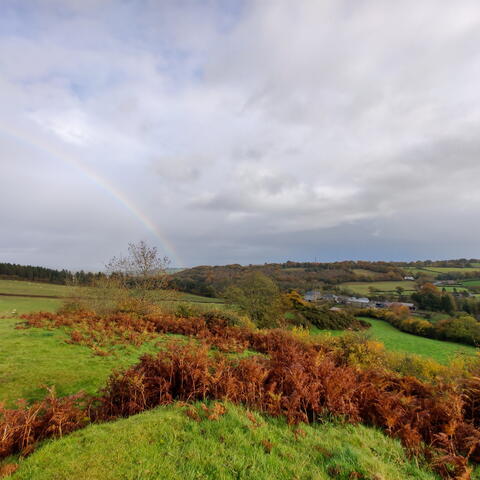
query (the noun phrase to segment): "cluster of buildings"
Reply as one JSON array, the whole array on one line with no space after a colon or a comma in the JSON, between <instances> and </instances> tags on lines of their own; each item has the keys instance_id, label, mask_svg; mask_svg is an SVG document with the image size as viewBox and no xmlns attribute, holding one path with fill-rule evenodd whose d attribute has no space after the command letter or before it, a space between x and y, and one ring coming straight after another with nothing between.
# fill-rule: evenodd
<instances>
[{"instance_id":1,"label":"cluster of buildings","mask_svg":"<svg viewBox=\"0 0 480 480\"><path fill-rule=\"evenodd\" d=\"M377 301L371 300L366 297L353 297L328 293L324 293L320 291L313 290L305 293L304 298L306 301L313 302L325 301L362 308L388 308L395 305L404 306L413 312L416 308L413 303L401 302Z\"/></svg>"}]
</instances>

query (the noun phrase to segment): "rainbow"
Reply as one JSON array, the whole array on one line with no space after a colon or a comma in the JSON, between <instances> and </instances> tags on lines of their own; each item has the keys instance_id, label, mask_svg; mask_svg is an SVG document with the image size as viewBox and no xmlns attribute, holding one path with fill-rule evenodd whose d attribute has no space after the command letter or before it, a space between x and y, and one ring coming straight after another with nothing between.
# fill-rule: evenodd
<instances>
[{"instance_id":1,"label":"rainbow","mask_svg":"<svg viewBox=\"0 0 480 480\"><path fill-rule=\"evenodd\" d=\"M179 266L183 264L178 253L173 245L166 235L162 232L153 220L134 203L132 199L96 171L79 159L70 154L63 152L45 144L44 142L38 139L28 139L23 135L14 131L10 128L3 128L3 124L0 129L0 133L18 142L47 155L52 158L74 166L99 187L106 192L118 203L126 210L132 214L143 226L155 236L172 261L175 266Z\"/></svg>"}]
</instances>

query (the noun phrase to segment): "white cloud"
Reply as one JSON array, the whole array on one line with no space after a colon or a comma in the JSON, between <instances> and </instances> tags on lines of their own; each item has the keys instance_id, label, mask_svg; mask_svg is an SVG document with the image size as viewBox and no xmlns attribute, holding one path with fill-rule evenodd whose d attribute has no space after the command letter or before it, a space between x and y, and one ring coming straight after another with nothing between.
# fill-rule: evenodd
<instances>
[{"instance_id":1,"label":"white cloud","mask_svg":"<svg viewBox=\"0 0 480 480\"><path fill-rule=\"evenodd\" d=\"M475 238L480 232L474 220L480 201L475 192L479 171L478 154L480 59L476 46L480 40L480 12L474 0L452 5L438 0L394 2L309 1L241 2L137 2L36 0L22 9L10 0L0 6L0 58L12 60L0 63L0 165L2 178L14 178L0 192L4 227L11 233L0 242L7 259L72 266L101 266L106 251L118 252L127 241L144 236L159 243L117 198L85 172L92 171L148 216L175 245L184 263L232 261L262 261L270 256L273 244L276 258L301 258L308 251L326 246L329 258L337 258L350 249L368 256L423 256L424 244L438 242L438 255L452 256L461 245L461 256L475 255ZM75 261L57 253L57 241L66 243L83 252ZM375 240L375 247L361 246L356 231ZM24 246L25 256L17 256L16 242ZM402 238L403 246L391 247L394 238ZM17 199L18 184L25 186ZM75 159L67 165L61 157Z\"/></svg>"}]
</instances>

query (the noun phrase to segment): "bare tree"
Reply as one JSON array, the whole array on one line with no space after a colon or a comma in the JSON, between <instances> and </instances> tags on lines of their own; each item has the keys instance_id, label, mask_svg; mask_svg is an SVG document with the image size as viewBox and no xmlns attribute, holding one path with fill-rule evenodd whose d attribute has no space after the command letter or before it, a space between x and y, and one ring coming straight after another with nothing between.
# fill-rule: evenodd
<instances>
[{"instance_id":1,"label":"bare tree","mask_svg":"<svg viewBox=\"0 0 480 480\"><path fill-rule=\"evenodd\" d=\"M127 255L121 255L117 257L113 257L106 266L106 272L109 278L113 279L117 283L117 287L121 288L127 291L138 300L145 301L152 298L152 293L155 292L163 291L167 288L168 284L167 268L170 263L169 257L161 257L156 247L151 247L143 240L137 243L129 243Z\"/></svg>"},{"instance_id":2,"label":"bare tree","mask_svg":"<svg viewBox=\"0 0 480 480\"><path fill-rule=\"evenodd\" d=\"M126 279L138 281L144 281L157 279L165 277L166 271L170 261L167 257L160 257L157 248L148 246L146 242L142 240L136 244L132 243L128 243L128 254L125 256L121 255L117 257L113 257L106 265L106 272L110 275L120 275Z\"/></svg>"},{"instance_id":3,"label":"bare tree","mask_svg":"<svg viewBox=\"0 0 480 480\"><path fill-rule=\"evenodd\" d=\"M150 247L144 240L137 243L129 243L126 255L120 255L111 259L105 266L105 275L101 275L94 279L90 287L86 291L82 289L82 296L78 303L84 308L102 314L117 311L134 311L141 314L158 310L160 301L168 300L174 297L174 293L168 290L168 278L167 269L170 262L168 258L160 256L156 247Z\"/></svg>"}]
</instances>

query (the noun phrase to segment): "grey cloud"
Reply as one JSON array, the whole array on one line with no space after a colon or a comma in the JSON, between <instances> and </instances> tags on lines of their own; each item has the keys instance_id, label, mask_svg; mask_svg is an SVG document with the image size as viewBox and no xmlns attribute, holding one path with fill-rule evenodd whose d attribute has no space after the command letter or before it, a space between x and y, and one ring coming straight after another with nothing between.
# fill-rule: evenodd
<instances>
[{"instance_id":1,"label":"grey cloud","mask_svg":"<svg viewBox=\"0 0 480 480\"><path fill-rule=\"evenodd\" d=\"M291 258L411 258L427 256L478 256L474 240L480 233L478 219L480 196L476 194L479 172L480 84L480 11L475 0L452 4L436 0L395 2L309 1L196 2L36 0L20 8L17 1L7 0L0 5L0 56L10 61L0 64L0 208L1 220L0 253L5 261L96 268L131 240L146 238L168 253L166 237L182 263L258 262Z\"/></svg>"}]
</instances>

